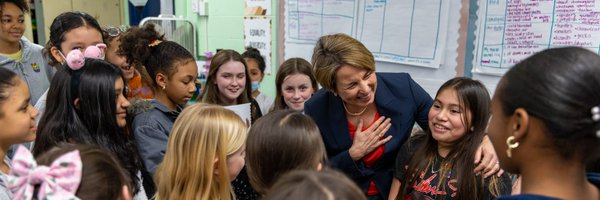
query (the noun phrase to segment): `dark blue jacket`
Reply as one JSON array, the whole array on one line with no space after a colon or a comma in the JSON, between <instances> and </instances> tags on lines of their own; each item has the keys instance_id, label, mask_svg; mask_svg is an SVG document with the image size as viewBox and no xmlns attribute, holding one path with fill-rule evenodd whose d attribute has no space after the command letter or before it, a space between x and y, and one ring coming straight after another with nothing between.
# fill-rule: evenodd
<instances>
[{"instance_id":1,"label":"dark blue jacket","mask_svg":"<svg viewBox=\"0 0 600 200\"><path fill-rule=\"evenodd\" d=\"M393 136L391 140L385 144L384 153L370 169L361 161L353 161L348 152L352 144L341 98L321 88L305 105L305 113L313 118L319 128L326 147L330 166L339 169L352 178L366 194L370 181L374 181L382 197L387 200L392 179L392 173L397 153L401 146L409 137L416 121L422 128L427 129L428 113L432 103L432 99L427 92L423 89L406 73L376 73L377 79L377 86L375 94L375 104L380 115L391 118L391 127L384 137Z\"/></svg>"}]
</instances>

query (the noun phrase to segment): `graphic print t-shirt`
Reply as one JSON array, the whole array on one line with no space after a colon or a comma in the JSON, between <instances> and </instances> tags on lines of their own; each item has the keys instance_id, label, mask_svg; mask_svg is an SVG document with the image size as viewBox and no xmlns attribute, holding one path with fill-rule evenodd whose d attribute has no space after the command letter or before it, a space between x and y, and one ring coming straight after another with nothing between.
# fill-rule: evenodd
<instances>
[{"instance_id":1,"label":"graphic print t-shirt","mask_svg":"<svg viewBox=\"0 0 600 200\"><path fill-rule=\"evenodd\" d=\"M430 167L419 172L416 182L412 185L408 194L404 199L409 200L449 199L455 199L458 189L459 181L456 177L455 171L451 170L443 175L442 179L441 164L445 159L438 154L436 160ZM410 138L401 148L398 155L394 172L394 177L402 182L412 156L419 146L424 142L425 136L413 136L416 138ZM505 172L500 179L499 184L500 195L506 195L510 194L511 188L511 180ZM484 191L480 199L494 199L495 197L489 192L488 185L490 177L488 177L485 181L483 189ZM443 183L439 184L440 179Z\"/></svg>"}]
</instances>

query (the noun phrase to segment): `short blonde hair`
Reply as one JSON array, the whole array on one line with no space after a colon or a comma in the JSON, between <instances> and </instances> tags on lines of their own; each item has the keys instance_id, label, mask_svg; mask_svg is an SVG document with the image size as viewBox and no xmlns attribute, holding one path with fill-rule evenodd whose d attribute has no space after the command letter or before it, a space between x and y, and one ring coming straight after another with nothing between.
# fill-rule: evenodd
<instances>
[{"instance_id":1,"label":"short blonde hair","mask_svg":"<svg viewBox=\"0 0 600 200\"><path fill-rule=\"evenodd\" d=\"M319 38L314 49L312 57L312 62L314 74L317 80L324 89L331 91L335 91L336 84L335 86L336 79L335 75L337 70L343 65L348 65L369 71L375 71L375 62L372 54L362 43L348 35L339 33L341 34L326 35Z\"/></svg>"},{"instance_id":2,"label":"short blonde hair","mask_svg":"<svg viewBox=\"0 0 600 200\"><path fill-rule=\"evenodd\" d=\"M247 136L247 127L235 113L220 106L201 103L197 103L186 108L178 117L173 126L164 158L157 170L155 177L157 188L157 199L198 199L219 199L230 200L233 194L230 184L230 177L228 173L227 157L242 148ZM219 175L215 176L215 165L219 166L217 170ZM218 161L213 162L216 157Z\"/></svg>"}]
</instances>

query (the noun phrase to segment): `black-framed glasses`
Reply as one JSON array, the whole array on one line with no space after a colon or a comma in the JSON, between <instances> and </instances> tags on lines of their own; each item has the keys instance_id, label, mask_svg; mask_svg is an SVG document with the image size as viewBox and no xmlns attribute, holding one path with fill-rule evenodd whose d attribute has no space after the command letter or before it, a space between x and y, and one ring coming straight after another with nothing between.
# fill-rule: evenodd
<instances>
[{"instance_id":1,"label":"black-framed glasses","mask_svg":"<svg viewBox=\"0 0 600 200\"><path fill-rule=\"evenodd\" d=\"M126 31L126 30L130 27L126 25L122 25L117 27L111 26L104 28L104 30L108 35L109 36L114 37L118 36L122 33Z\"/></svg>"}]
</instances>

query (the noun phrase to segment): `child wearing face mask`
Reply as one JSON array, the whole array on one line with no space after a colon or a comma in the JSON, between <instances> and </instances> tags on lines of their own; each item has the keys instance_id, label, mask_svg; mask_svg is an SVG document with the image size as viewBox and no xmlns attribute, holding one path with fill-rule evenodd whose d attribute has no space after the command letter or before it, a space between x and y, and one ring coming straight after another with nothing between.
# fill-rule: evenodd
<instances>
[{"instance_id":1,"label":"child wearing face mask","mask_svg":"<svg viewBox=\"0 0 600 200\"><path fill-rule=\"evenodd\" d=\"M251 115L250 123L253 123L263 115L260 107L257 101L252 96L250 75L245 61L239 53L233 50L220 50L211 60L211 64L206 83L206 87L204 87L198 101L225 106L237 105L246 103L250 103Z\"/></svg>"},{"instance_id":2,"label":"child wearing face mask","mask_svg":"<svg viewBox=\"0 0 600 200\"><path fill-rule=\"evenodd\" d=\"M206 87L204 87L198 101L205 103L215 104L223 106L227 106L250 103L251 118L249 123L253 123L263 115L257 102L252 98L251 91L249 73L246 67L246 63L240 54L233 50L221 50L212 58L206 83ZM237 199L245 199L243 200L257 199L258 195L250 185L248 175L244 167L233 183L234 191L236 195Z\"/></svg>"},{"instance_id":3,"label":"child wearing face mask","mask_svg":"<svg viewBox=\"0 0 600 200\"><path fill-rule=\"evenodd\" d=\"M263 57L260 53L258 49L250 47L247 47L245 52L241 54L246 63L249 74L250 75L252 92L252 96L257 102L260 108L263 115L267 114L273 103L273 98L259 91L260 84L265 76L264 72L266 67L265 61Z\"/></svg>"},{"instance_id":4,"label":"child wearing face mask","mask_svg":"<svg viewBox=\"0 0 600 200\"><path fill-rule=\"evenodd\" d=\"M4 0L0 2L0 14L2 18L0 25L0 67L11 70L27 83L30 89L31 103L34 105L37 101L47 89L54 71L52 68L47 65L41 52L42 47L29 41L23 37L25 29L25 14L30 11L27 2L23 0Z\"/></svg>"}]
</instances>

